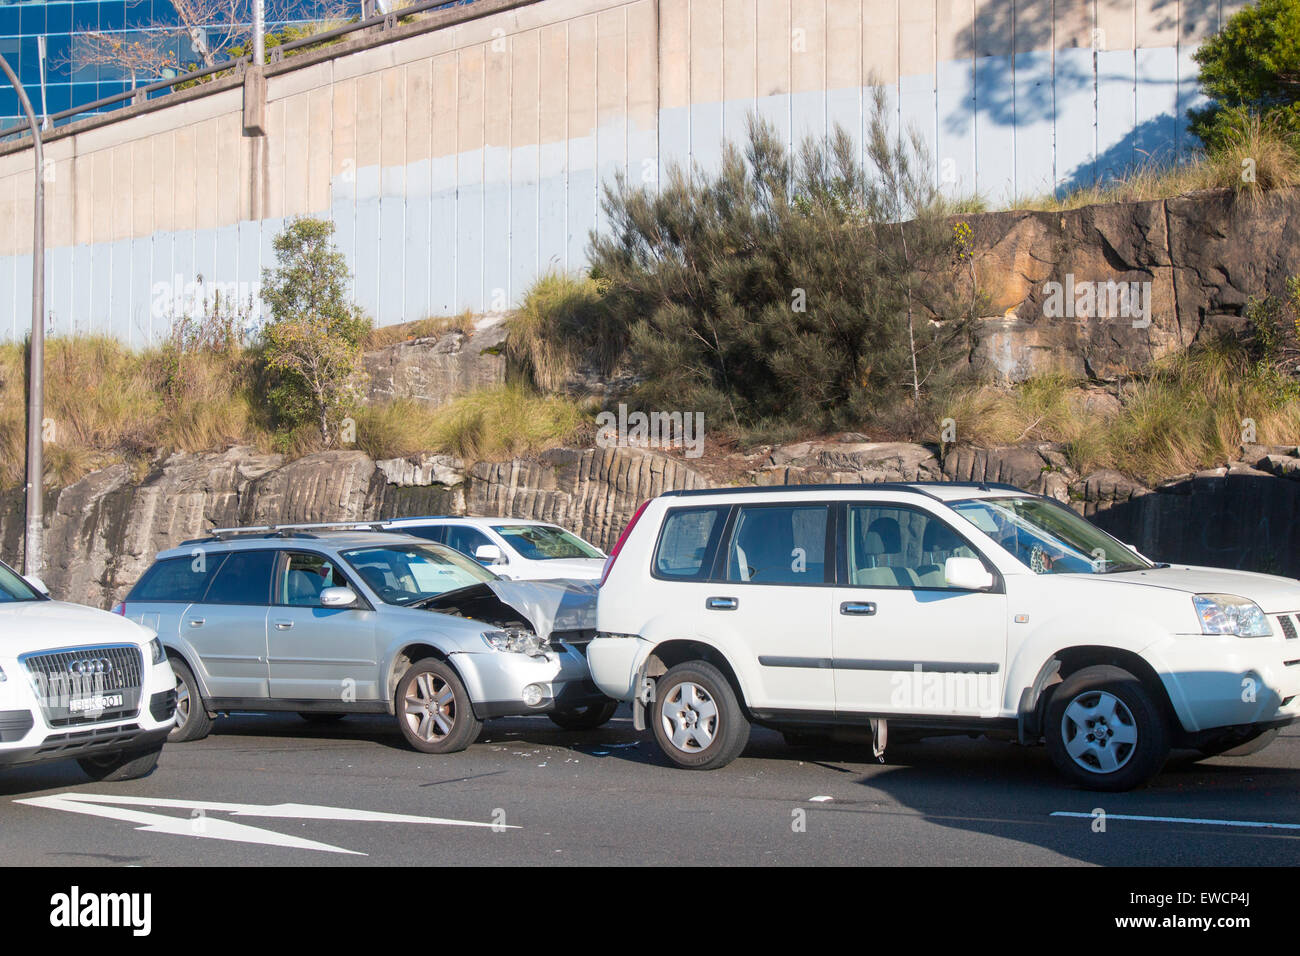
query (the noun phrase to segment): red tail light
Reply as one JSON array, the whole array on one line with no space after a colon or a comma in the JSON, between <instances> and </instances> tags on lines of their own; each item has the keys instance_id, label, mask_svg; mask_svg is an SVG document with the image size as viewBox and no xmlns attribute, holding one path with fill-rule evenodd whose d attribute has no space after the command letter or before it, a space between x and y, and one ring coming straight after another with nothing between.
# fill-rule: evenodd
<instances>
[{"instance_id":1,"label":"red tail light","mask_svg":"<svg viewBox=\"0 0 1300 956\"><path fill-rule=\"evenodd\" d=\"M648 499L641 504L618 538L615 545L605 563L598 586L603 586L621 550L634 527L650 502Z\"/></svg>"},{"instance_id":2,"label":"red tail light","mask_svg":"<svg viewBox=\"0 0 1300 956\"><path fill-rule=\"evenodd\" d=\"M125 602L118 602L112 607L111 612L126 617L126 606Z\"/></svg>"}]
</instances>

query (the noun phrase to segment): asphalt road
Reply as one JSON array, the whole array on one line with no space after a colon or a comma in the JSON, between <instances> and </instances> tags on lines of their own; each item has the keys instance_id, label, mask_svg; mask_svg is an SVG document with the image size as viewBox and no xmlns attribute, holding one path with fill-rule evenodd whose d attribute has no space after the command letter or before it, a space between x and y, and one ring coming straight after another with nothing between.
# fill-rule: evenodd
<instances>
[{"instance_id":1,"label":"asphalt road","mask_svg":"<svg viewBox=\"0 0 1300 956\"><path fill-rule=\"evenodd\" d=\"M72 762L0 771L0 859L11 865L372 865L704 863L994 865L1133 864L1142 865L1294 865L1300 861L1300 732L1292 729L1259 755L1194 762L1178 755L1147 790L1117 795L1088 793L1058 782L1044 751L967 738L941 738L891 749L886 764L876 763L867 747L839 744L792 750L775 733L756 729L744 756L722 771L697 773L673 769L623 712L605 729L588 733L562 732L541 717L490 722L478 742L465 753L434 758L407 750L389 718L355 717L327 726L309 725L293 715L253 715L222 719L205 741L168 746L154 775L126 783L91 783ZM1096 810L1106 812L1104 832L1098 832ZM1124 815L1176 819L1126 820Z\"/></svg>"}]
</instances>

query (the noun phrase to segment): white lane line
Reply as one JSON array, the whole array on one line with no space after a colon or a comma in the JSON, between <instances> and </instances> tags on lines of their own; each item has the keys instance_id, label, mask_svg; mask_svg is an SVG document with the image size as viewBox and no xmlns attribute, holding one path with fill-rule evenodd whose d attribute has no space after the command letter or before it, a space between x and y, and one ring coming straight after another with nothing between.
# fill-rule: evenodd
<instances>
[{"instance_id":1,"label":"white lane line","mask_svg":"<svg viewBox=\"0 0 1300 956\"><path fill-rule=\"evenodd\" d=\"M480 828L515 829L519 826L300 804L259 805L67 792L59 794L16 800L15 803L140 824L137 830L206 839L213 839L363 856L368 854L207 815L217 813L264 818L459 826ZM190 810L191 817L178 817L132 809L133 806Z\"/></svg>"},{"instance_id":2,"label":"white lane line","mask_svg":"<svg viewBox=\"0 0 1300 956\"><path fill-rule=\"evenodd\" d=\"M1125 820L1139 822L1156 822L1246 828L1262 828L1300 830L1300 824L1256 821L1227 820L1204 818L1188 818L1119 814L1107 812L1104 817L1108 820ZM1085 812L1054 811L1050 815L1054 817L1095 818L1098 814Z\"/></svg>"}]
</instances>

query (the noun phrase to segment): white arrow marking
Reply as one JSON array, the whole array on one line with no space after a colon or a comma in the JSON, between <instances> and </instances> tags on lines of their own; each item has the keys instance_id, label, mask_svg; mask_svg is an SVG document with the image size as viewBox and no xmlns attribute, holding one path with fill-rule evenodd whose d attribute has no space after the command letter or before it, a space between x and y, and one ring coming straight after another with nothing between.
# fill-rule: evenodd
<instances>
[{"instance_id":1,"label":"white arrow marking","mask_svg":"<svg viewBox=\"0 0 1300 956\"><path fill-rule=\"evenodd\" d=\"M201 821L127 809L131 806L184 809L252 817L458 826L482 828L514 829L518 826L300 804L260 805L76 793L67 793L17 800L16 803L141 824L138 830L207 839L214 839L356 855L367 854L222 819L205 817Z\"/></svg>"}]
</instances>

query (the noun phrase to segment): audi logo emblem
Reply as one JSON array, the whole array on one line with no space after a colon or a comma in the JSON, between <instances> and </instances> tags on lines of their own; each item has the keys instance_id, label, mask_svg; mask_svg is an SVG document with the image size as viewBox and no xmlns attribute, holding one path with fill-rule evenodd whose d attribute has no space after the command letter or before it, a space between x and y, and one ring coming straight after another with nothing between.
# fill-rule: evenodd
<instances>
[{"instance_id":1,"label":"audi logo emblem","mask_svg":"<svg viewBox=\"0 0 1300 956\"><path fill-rule=\"evenodd\" d=\"M71 661L67 666L67 671L71 674L80 676L91 675L107 675L113 671L112 662L106 658L88 658Z\"/></svg>"}]
</instances>

